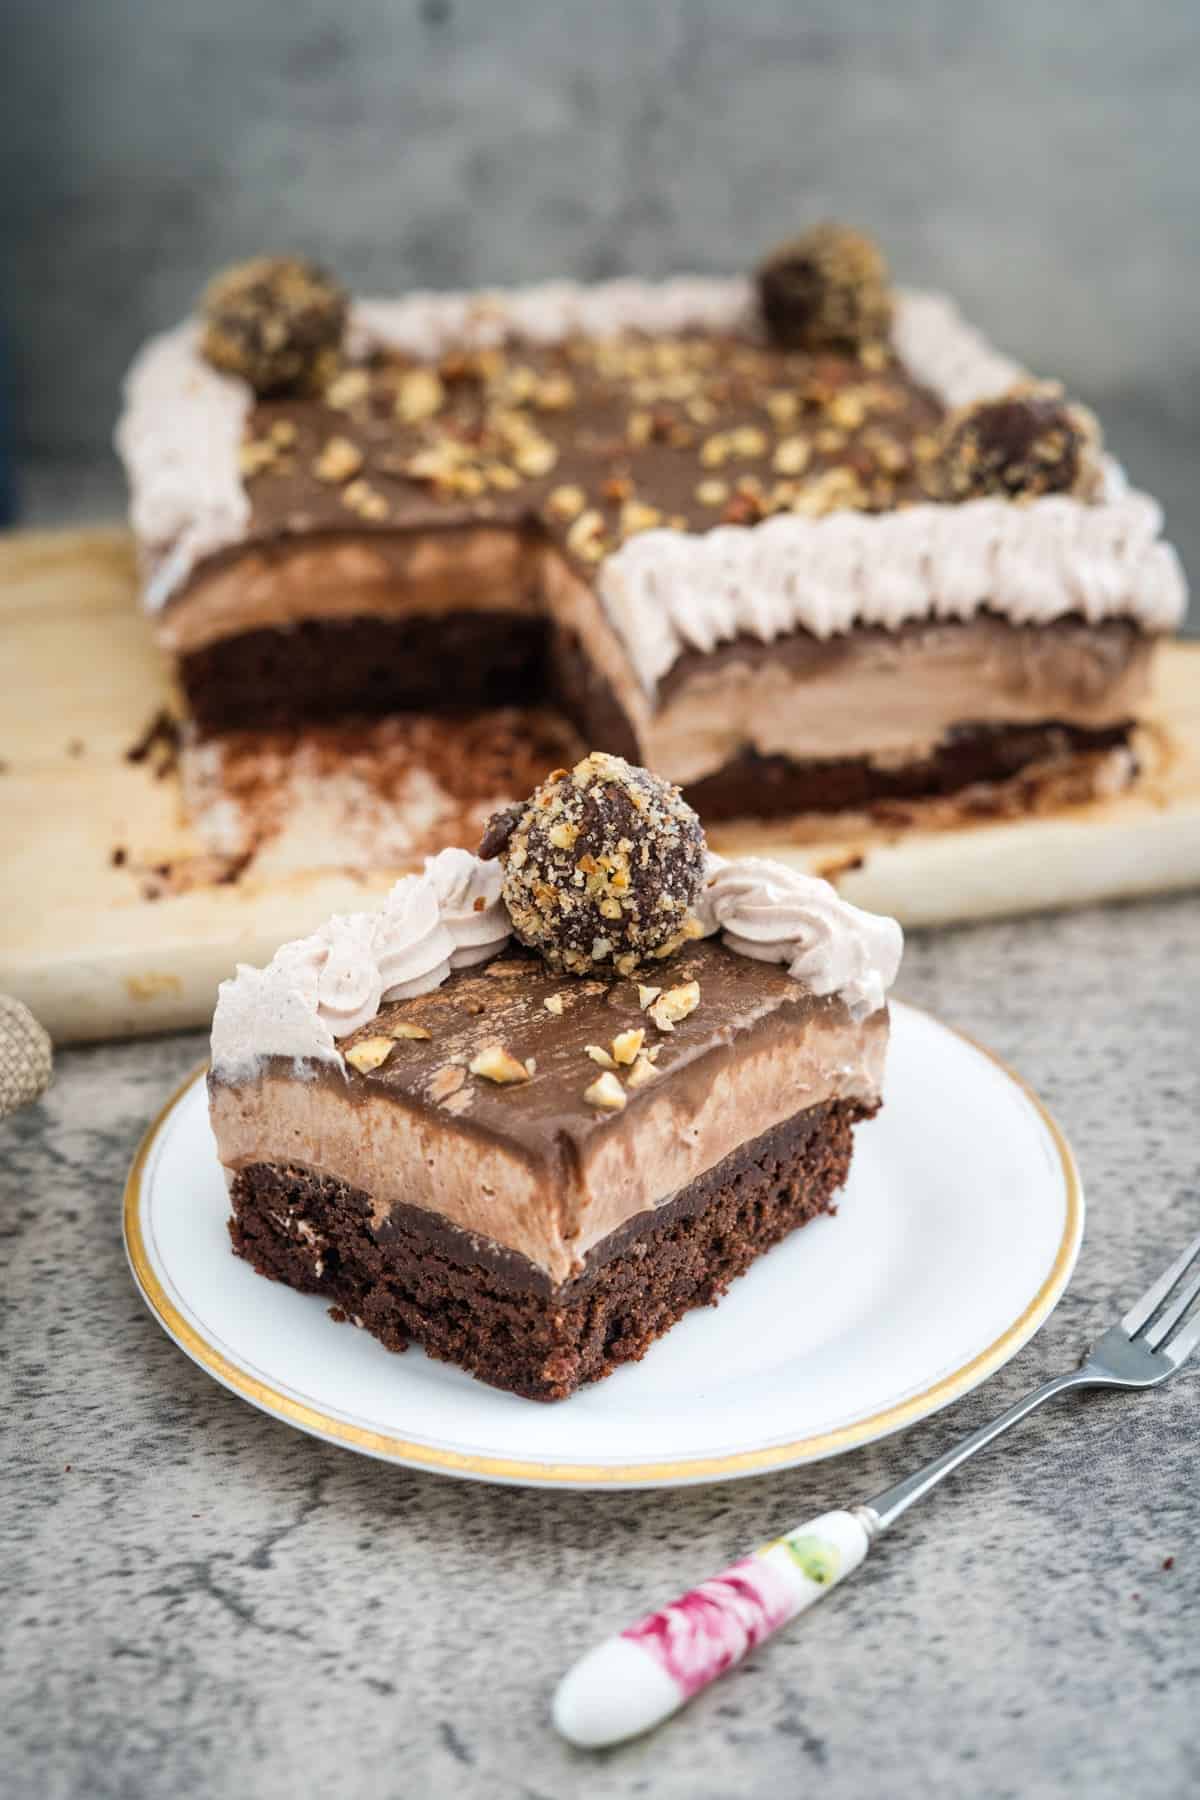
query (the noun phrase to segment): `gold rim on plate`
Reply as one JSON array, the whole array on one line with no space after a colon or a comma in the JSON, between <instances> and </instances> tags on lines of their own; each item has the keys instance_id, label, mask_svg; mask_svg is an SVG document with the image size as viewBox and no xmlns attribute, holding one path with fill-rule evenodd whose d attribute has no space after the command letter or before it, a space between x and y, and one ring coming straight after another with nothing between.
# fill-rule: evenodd
<instances>
[{"instance_id":1,"label":"gold rim on plate","mask_svg":"<svg viewBox=\"0 0 1200 1800\"><path fill-rule=\"evenodd\" d=\"M991 1050L961 1030L906 1002L910 1010L929 1018L992 1062L1026 1097L1045 1126L1060 1161L1066 1198L1063 1233L1049 1272L1031 1302L994 1342L959 1368L916 1395L847 1426L757 1450L671 1461L620 1464L543 1463L442 1449L377 1432L340 1420L291 1397L234 1365L185 1319L166 1293L150 1261L141 1227L142 1176L149 1154L170 1112L206 1069L206 1063L193 1070L171 1094L145 1132L130 1169L124 1193L124 1238L132 1273L146 1302L169 1336L205 1371L264 1411L314 1436L405 1466L432 1472L518 1484L587 1487L663 1486L758 1473L842 1453L889 1434L944 1407L973 1388L1012 1357L1045 1320L1066 1287L1082 1238L1084 1194L1073 1153L1059 1124L1031 1086Z\"/></svg>"}]
</instances>

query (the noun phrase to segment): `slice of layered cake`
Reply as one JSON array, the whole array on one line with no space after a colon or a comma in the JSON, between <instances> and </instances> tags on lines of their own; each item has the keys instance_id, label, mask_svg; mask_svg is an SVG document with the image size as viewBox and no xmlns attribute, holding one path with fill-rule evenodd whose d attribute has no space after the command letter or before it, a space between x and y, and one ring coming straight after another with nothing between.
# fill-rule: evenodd
<instances>
[{"instance_id":1,"label":"slice of layered cake","mask_svg":"<svg viewBox=\"0 0 1200 1800\"><path fill-rule=\"evenodd\" d=\"M449 849L397 884L379 912L337 917L311 938L284 946L265 969L243 968L221 988L212 1031L211 1118L232 1194L234 1248L262 1273L328 1299L393 1350L411 1341L495 1385L535 1399L556 1400L634 1359L692 1307L714 1302L757 1256L833 1204L849 1170L853 1127L878 1109L888 1029L886 997L901 955L900 927L848 905L826 883L759 859L727 862L708 854L698 819L673 787L615 757L594 753L492 821L478 856Z\"/></svg>"},{"instance_id":2,"label":"slice of layered cake","mask_svg":"<svg viewBox=\"0 0 1200 1800\"><path fill-rule=\"evenodd\" d=\"M768 258L753 280L630 281L356 303L311 265L269 258L232 270L209 289L201 317L149 345L132 370L120 433L145 571L145 600L202 729L403 710L552 703L592 742L674 780L709 819L858 809L1003 784L1039 766L1074 767L1107 789L1132 774L1131 732L1146 697L1153 646L1182 616L1184 584L1154 501L1127 488L1090 415L986 345L941 296L893 290L877 248L845 227L822 226Z\"/></svg>"}]
</instances>

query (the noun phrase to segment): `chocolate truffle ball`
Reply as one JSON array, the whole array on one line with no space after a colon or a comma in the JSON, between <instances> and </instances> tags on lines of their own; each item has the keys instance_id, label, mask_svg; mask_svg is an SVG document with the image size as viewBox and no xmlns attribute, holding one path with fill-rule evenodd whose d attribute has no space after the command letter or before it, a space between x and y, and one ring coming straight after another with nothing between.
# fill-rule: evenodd
<instances>
[{"instance_id":1,"label":"chocolate truffle ball","mask_svg":"<svg viewBox=\"0 0 1200 1800\"><path fill-rule=\"evenodd\" d=\"M524 806L507 808L490 822L479 849L482 857L499 856L504 865L503 893L517 938L541 953L550 968L576 974L631 973L644 958L665 956L692 935L693 910L703 882L706 846L700 821L675 787L613 755L593 752L569 771L554 771Z\"/></svg>"},{"instance_id":2,"label":"chocolate truffle ball","mask_svg":"<svg viewBox=\"0 0 1200 1800\"><path fill-rule=\"evenodd\" d=\"M837 222L824 222L775 249L757 270L757 285L761 310L771 342L783 349L854 352L867 344L886 340L891 326L892 302L885 259L873 239Z\"/></svg>"},{"instance_id":3,"label":"chocolate truffle ball","mask_svg":"<svg viewBox=\"0 0 1200 1800\"><path fill-rule=\"evenodd\" d=\"M330 366L343 333L347 308L347 296L325 271L304 259L264 256L233 267L216 276L204 295L202 352L209 362L221 370L244 378L261 396L311 385L322 369Z\"/></svg>"},{"instance_id":4,"label":"chocolate truffle ball","mask_svg":"<svg viewBox=\"0 0 1200 1800\"><path fill-rule=\"evenodd\" d=\"M991 496L1018 499L1056 493L1093 498L1101 483L1101 436L1093 416L1084 409L1067 402L1055 384L1030 385L966 407L950 417L943 426L939 458L931 466L932 486L937 498L951 502Z\"/></svg>"}]
</instances>

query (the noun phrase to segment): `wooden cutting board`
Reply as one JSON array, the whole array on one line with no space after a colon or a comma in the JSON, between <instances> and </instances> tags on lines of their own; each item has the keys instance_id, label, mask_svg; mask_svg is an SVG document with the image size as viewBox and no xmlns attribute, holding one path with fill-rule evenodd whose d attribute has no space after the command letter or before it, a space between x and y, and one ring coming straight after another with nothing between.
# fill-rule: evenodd
<instances>
[{"instance_id":1,"label":"wooden cutting board","mask_svg":"<svg viewBox=\"0 0 1200 1800\"><path fill-rule=\"evenodd\" d=\"M167 734L149 729L162 710L180 710L136 604L132 548L126 532L115 530L17 535L0 543L0 986L26 1001L60 1042L137 1034L207 1023L218 983L238 961L264 962L279 942L310 930L330 912L367 906L413 858L471 828L488 795L469 813L421 768L405 766L394 815L416 823L390 836L359 790L321 774L322 757L292 742L274 759L279 790L271 836L246 853L247 821L221 793L222 779L246 790L245 768L223 771L185 754L182 771ZM783 830L714 832L715 848L767 851L832 878L849 899L917 926L948 923L1178 889L1200 883L1200 645L1178 644L1160 658L1158 691L1140 750L1146 772L1132 790L1084 806L1046 803L1034 815L963 822L929 815L915 829L862 821L812 821ZM372 767L394 769L398 746L378 741ZM383 847L386 867L371 867L370 846Z\"/></svg>"}]
</instances>

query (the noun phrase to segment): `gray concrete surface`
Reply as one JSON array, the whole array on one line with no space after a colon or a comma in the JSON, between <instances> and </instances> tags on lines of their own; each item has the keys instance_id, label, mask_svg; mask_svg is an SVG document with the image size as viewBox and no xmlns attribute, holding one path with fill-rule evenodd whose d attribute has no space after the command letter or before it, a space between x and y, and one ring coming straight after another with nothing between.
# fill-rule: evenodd
<instances>
[{"instance_id":1,"label":"gray concrete surface","mask_svg":"<svg viewBox=\"0 0 1200 1800\"><path fill-rule=\"evenodd\" d=\"M319 252L359 289L748 266L765 246L815 214L841 213L879 232L904 279L950 288L996 340L1096 405L1133 477L1161 497L1186 560L1200 564L1200 523L1193 497L1200 432L1200 361L1193 300L1200 264L1196 166L1200 121L1200 11L1191 1L1015 0L1001 9L957 0L661 0L355 0L333 13L310 0L210 0L202 7L134 0L10 0L0 90L0 314L9 324L36 513L78 479L58 467L105 456L122 371L140 340L184 312L213 268L272 244ZM90 511L118 494L85 482Z\"/></svg>"},{"instance_id":2,"label":"gray concrete surface","mask_svg":"<svg viewBox=\"0 0 1200 1800\"><path fill-rule=\"evenodd\" d=\"M46 1100L0 1128L0 1225L8 1268L3 1370L7 1507L0 1521L2 1792L42 1800L291 1800L296 1795L513 1800L723 1800L817 1793L825 1800L1182 1800L1196 1794L1195 1725L1200 1712L1200 1489L1195 1481L1200 1369L1156 1395L1079 1400L1037 1417L905 1522L852 1583L651 1739L595 1757L569 1751L550 1732L547 1703L557 1674L590 1640L795 1519L887 1484L1075 1355L1200 1223L1197 1020L1200 1015L1200 908L1188 898L916 937L909 949L901 991L989 1042L1038 1086L1077 1146L1090 1201L1085 1246L1069 1293L1035 1342L980 1392L897 1439L803 1471L678 1493L576 1495L469 1486L383 1467L299 1436L218 1388L165 1339L134 1293L120 1249L119 1204L124 1172L145 1122L203 1048L195 1036L67 1053Z\"/></svg>"}]
</instances>

